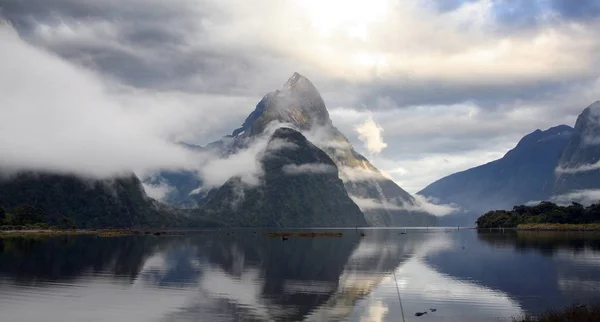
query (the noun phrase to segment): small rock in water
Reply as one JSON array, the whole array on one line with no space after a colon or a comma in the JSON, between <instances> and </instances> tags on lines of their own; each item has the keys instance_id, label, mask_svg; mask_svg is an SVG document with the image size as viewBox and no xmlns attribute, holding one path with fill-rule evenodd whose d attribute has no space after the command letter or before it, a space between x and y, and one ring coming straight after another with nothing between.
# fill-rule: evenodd
<instances>
[{"instance_id":1,"label":"small rock in water","mask_svg":"<svg viewBox=\"0 0 600 322\"><path fill-rule=\"evenodd\" d=\"M432 312L436 312L438 310L434 308L430 308L431 313Z\"/></svg>"},{"instance_id":2,"label":"small rock in water","mask_svg":"<svg viewBox=\"0 0 600 322\"><path fill-rule=\"evenodd\" d=\"M415 312L415 316L419 317L423 315L427 314L427 312L417 312L416 314Z\"/></svg>"}]
</instances>

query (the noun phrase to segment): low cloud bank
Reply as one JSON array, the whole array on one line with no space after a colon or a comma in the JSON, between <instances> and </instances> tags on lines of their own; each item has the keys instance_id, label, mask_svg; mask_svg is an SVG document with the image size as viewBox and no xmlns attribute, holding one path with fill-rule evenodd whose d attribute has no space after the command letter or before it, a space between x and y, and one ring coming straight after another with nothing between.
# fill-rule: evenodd
<instances>
[{"instance_id":1,"label":"low cloud bank","mask_svg":"<svg viewBox=\"0 0 600 322\"><path fill-rule=\"evenodd\" d=\"M587 206L596 203L600 202L600 189L588 189L584 190L578 190L565 194L553 196L551 199L551 201L561 205L567 205L573 202L577 202Z\"/></svg>"},{"instance_id":2,"label":"low cloud bank","mask_svg":"<svg viewBox=\"0 0 600 322\"><path fill-rule=\"evenodd\" d=\"M572 168L558 167L555 170L556 173L563 174L574 174L584 172L592 171L600 169L600 161L597 162L592 164L584 164L577 167Z\"/></svg>"},{"instance_id":3,"label":"low cloud bank","mask_svg":"<svg viewBox=\"0 0 600 322\"><path fill-rule=\"evenodd\" d=\"M283 172L289 175L310 174L326 174L337 173L336 167L326 164L302 164L298 165L292 164L283 166Z\"/></svg>"},{"instance_id":4,"label":"low cloud bank","mask_svg":"<svg viewBox=\"0 0 600 322\"><path fill-rule=\"evenodd\" d=\"M436 216L445 216L460 211L460 209L457 205L453 204L436 204L434 199L425 197L417 194L412 196L416 199L417 203L416 209L432 214ZM414 211L420 211L416 210Z\"/></svg>"},{"instance_id":5,"label":"low cloud bank","mask_svg":"<svg viewBox=\"0 0 600 322\"><path fill-rule=\"evenodd\" d=\"M194 167L195 154L170 141L169 136L174 132L158 126L160 119L148 119L156 115L151 110L129 106L123 103L102 80L89 71L71 64L49 53L25 43L10 26L0 24L0 41L3 45L0 54L0 96L2 100L0 111L0 167L4 172L15 172L25 170L49 171L59 173L72 173L87 177L103 178L138 171L142 172L163 169L181 169Z\"/></svg>"},{"instance_id":6,"label":"low cloud bank","mask_svg":"<svg viewBox=\"0 0 600 322\"><path fill-rule=\"evenodd\" d=\"M366 168L342 166L339 170L340 170L340 178L344 181L358 182L362 181L375 180L380 180L385 179L385 176L381 173L377 171Z\"/></svg>"},{"instance_id":7,"label":"low cloud bank","mask_svg":"<svg viewBox=\"0 0 600 322\"><path fill-rule=\"evenodd\" d=\"M355 196L350 196L354 202L360 209L364 211L374 209L400 210L407 210L404 208L384 200L380 200L372 198L362 198Z\"/></svg>"},{"instance_id":8,"label":"low cloud bank","mask_svg":"<svg viewBox=\"0 0 600 322\"><path fill-rule=\"evenodd\" d=\"M205 158L206 163L200 164L198 172L203 181L204 188L215 187L220 186L232 177L239 177L242 183L251 186L255 186L260 184L260 178L264 173L262 166L261 161L266 155L280 149L297 147L293 143L280 139L271 140L272 135L277 129L285 127L292 128L290 124L275 121L271 121L266 127L263 133L253 139L246 148L237 151L229 155L222 157Z\"/></svg>"},{"instance_id":9,"label":"low cloud bank","mask_svg":"<svg viewBox=\"0 0 600 322\"><path fill-rule=\"evenodd\" d=\"M402 210L414 212L425 212L437 216L445 216L459 211L461 209L454 205L434 204L431 200L419 195L415 195L415 204L411 205L399 202L392 202L385 200L379 200L371 198L362 198L355 196L350 196L353 201L358 205L361 210L365 211L373 209Z\"/></svg>"}]
</instances>

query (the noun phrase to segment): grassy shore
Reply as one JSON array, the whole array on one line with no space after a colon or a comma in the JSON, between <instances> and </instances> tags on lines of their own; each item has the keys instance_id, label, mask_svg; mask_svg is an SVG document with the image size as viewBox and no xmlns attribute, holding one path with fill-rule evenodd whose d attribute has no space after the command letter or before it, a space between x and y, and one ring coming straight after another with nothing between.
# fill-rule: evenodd
<instances>
[{"instance_id":1,"label":"grassy shore","mask_svg":"<svg viewBox=\"0 0 600 322\"><path fill-rule=\"evenodd\" d=\"M26 237L49 236L74 235L95 235L99 237L114 237L138 235L149 235L158 236L180 234L176 232L170 232L150 230L130 229L101 229L95 230L93 229L89 230L79 229L71 230L49 229L27 229L23 230L0 230L0 237Z\"/></svg>"},{"instance_id":2,"label":"grassy shore","mask_svg":"<svg viewBox=\"0 0 600 322\"><path fill-rule=\"evenodd\" d=\"M551 310L544 313L539 316L526 316L518 319L514 319L515 322L600 322L600 305L584 306L586 305L574 305L561 311L557 311Z\"/></svg>"},{"instance_id":3,"label":"grassy shore","mask_svg":"<svg viewBox=\"0 0 600 322\"><path fill-rule=\"evenodd\" d=\"M540 224L522 224L517 226L517 230L540 231L600 231L600 223L584 224L556 224L542 223Z\"/></svg>"}]
</instances>

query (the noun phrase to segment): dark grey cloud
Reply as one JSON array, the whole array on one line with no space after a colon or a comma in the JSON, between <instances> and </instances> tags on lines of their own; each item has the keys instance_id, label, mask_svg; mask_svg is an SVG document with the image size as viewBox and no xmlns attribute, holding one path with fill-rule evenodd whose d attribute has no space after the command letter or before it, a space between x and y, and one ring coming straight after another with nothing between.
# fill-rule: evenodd
<instances>
[{"instance_id":1,"label":"dark grey cloud","mask_svg":"<svg viewBox=\"0 0 600 322\"><path fill-rule=\"evenodd\" d=\"M468 101L475 103L488 109L494 110L503 104L517 100L533 100L541 98L549 93L555 93L564 87L564 81L558 80L548 80L539 82L533 81L529 83L483 84L455 84L446 82L412 81L385 82L368 84L362 99L370 109L377 108L376 101L381 97L387 97L393 100L395 109L419 105L448 105L461 103ZM588 80L580 82L584 83Z\"/></svg>"},{"instance_id":2,"label":"dark grey cloud","mask_svg":"<svg viewBox=\"0 0 600 322\"><path fill-rule=\"evenodd\" d=\"M150 87L156 89L219 93L248 93L247 89L256 84L254 75L263 74L269 68L278 68L278 58L269 52L249 52L225 50L201 44L206 38L206 31L203 25L202 5L209 9L210 5L202 2L176 1L168 6L159 1L116 1L34 0L30 1L8 0L2 4L2 16L10 22L24 39L47 48L65 58L115 78L128 85L145 88ZM292 73L291 69L279 75L278 82ZM54 29L49 35L44 34L44 25ZM213 9L211 19L219 18L219 12ZM85 38L72 39L68 38L78 34ZM261 95L254 90L253 95Z\"/></svg>"},{"instance_id":3,"label":"dark grey cloud","mask_svg":"<svg viewBox=\"0 0 600 322\"><path fill-rule=\"evenodd\" d=\"M151 86L159 87L167 83L172 76L183 77L194 71L193 66L186 68L178 64L180 57L173 56L168 66L143 58L143 53L157 51L159 55L177 54L172 48L185 44L186 36L183 31L191 27L191 20L197 18L188 13L180 6L159 6L139 1L112 1L36 0L29 1L7 0L1 4L1 13L15 28L24 39L46 47L67 59L72 60L101 71L106 74L117 78L129 84L142 87ZM72 32L73 35L43 35L42 26L58 27L62 26L64 33ZM74 40L67 38L83 31L89 33L81 38ZM194 32L202 32L195 27ZM94 28L100 29L96 34Z\"/></svg>"},{"instance_id":4,"label":"dark grey cloud","mask_svg":"<svg viewBox=\"0 0 600 322\"><path fill-rule=\"evenodd\" d=\"M179 0L167 4L157 1L27 0L5 0L2 4L2 15L12 23L23 38L34 44L42 46L69 60L91 68L131 86L145 88L226 94L255 95L258 99L267 91L278 86L295 70L322 80L320 89L333 95L343 87L345 92L351 91L359 95L364 106L371 106L375 97L386 96L392 97L399 107L430 104L450 104L473 101L488 107L496 105L504 99L531 99L560 87L563 79L533 78L529 81L517 80L454 82L444 79L419 78L411 75L382 80L370 79L366 83L326 76L327 72L292 57L287 54L252 39L237 38L233 41L250 44L228 47L214 40L220 33L210 28L233 19L233 15L207 1L194 2ZM503 22L521 24L537 17L546 9L537 1L493 1L494 13ZM575 1L581 5L570 5L565 1L553 0L552 6L560 9L565 15L574 16L584 6L588 15L593 13L594 1ZM441 11L450 11L478 1L470 0L437 1L433 4ZM294 46L292 41L284 46ZM44 32L46 26L51 30Z\"/></svg>"}]
</instances>

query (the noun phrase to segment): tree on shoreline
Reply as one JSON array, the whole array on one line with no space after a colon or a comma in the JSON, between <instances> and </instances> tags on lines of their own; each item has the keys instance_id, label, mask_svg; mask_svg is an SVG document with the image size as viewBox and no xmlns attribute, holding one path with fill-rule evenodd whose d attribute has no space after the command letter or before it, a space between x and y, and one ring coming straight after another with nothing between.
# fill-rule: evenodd
<instances>
[{"instance_id":1,"label":"tree on shoreline","mask_svg":"<svg viewBox=\"0 0 600 322\"><path fill-rule=\"evenodd\" d=\"M600 223L600 203L591 205L587 207L575 202L568 206L560 206L553 203L544 201L536 205L531 206L521 205L513 207L511 211L503 210L496 210L488 212L477 219L476 223L478 228L514 228L521 224L539 224L543 223L564 224L579 224Z\"/></svg>"}]
</instances>

